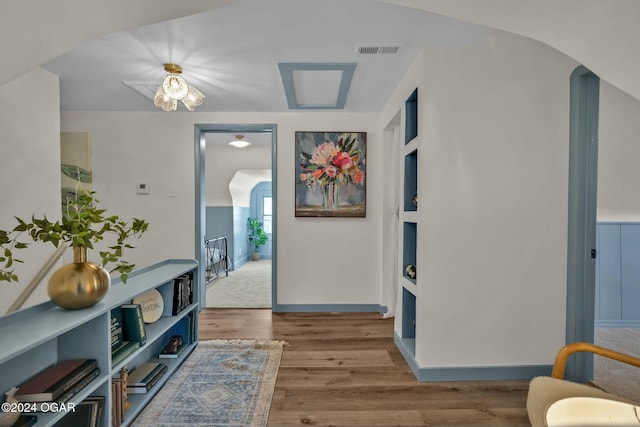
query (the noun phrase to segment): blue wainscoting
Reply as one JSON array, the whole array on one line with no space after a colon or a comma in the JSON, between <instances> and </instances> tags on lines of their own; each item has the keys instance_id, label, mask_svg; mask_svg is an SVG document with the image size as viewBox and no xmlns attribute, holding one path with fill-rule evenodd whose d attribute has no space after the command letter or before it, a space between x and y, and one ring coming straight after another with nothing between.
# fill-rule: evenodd
<instances>
[{"instance_id":1,"label":"blue wainscoting","mask_svg":"<svg viewBox=\"0 0 640 427\"><path fill-rule=\"evenodd\" d=\"M235 270L248 261L250 254L254 249L250 247L250 243L248 240L248 232L247 221L250 215L250 211L249 207L241 207L233 206L233 234L235 242L233 254L233 265Z\"/></svg>"},{"instance_id":2,"label":"blue wainscoting","mask_svg":"<svg viewBox=\"0 0 640 427\"><path fill-rule=\"evenodd\" d=\"M207 206L205 212L205 240L218 238L221 237L227 237L227 251L231 258L232 262L235 261L234 250L235 245L234 238L233 213L233 207L229 206Z\"/></svg>"},{"instance_id":3,"label":"blue wainscoting","mask_svg":"<svg viewBox=\"0 0 640 427\"><path fill-rule=\"evenodd\" d=\"M595 319L595 325L602 327L640 327L640 223L630 222L598 222L597 227L597 237Z\"/></svg>"}]
</instances>

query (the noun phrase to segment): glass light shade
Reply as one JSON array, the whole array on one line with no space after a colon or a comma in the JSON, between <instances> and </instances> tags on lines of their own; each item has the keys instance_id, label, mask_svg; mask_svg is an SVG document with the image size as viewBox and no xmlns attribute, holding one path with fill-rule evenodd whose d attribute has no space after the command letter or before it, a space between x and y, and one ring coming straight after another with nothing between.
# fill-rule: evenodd
<instances>
[{"instance_id":1,"label":"glass light shade","mask_svg":"<svg viewBox=\"0 0 640 427\"><path fill-rule=\"evenodd\" d=\"M173 111L177 109L177 101L166 94L162 86L159 86L154 98L154 105L161 108L165 111Z\"/></svg>"},{"instance_id":2,"label":"glass light shade","mask_svg":"<svg viewBox=\"0 0 640 427\"><path fill-rule=\"evenodd\" d=\"M187 95L180 99L188 110L193 111L196 109L194 108L202 104L205 97L201 92L192 86L189 85Z\"/></svg>"},{"instance_id":3,"label":"glass light shade","mask_svg":"<svg viewBox=\"0 0 640 427\"><path fill-rule=\"evenodd\" d=\"M243 139L243 136L239 135L236 135L236 139L230 142L229 141L229 145L239 148L244 148L251 145L251 143Z\"/></svg>"},{"instance_id":4,"label":"glass light shade","mask_svg":"<svg viewBox=\"0 0 640 427\"><path fill-rule=\"evenodd\" d=\"M170 97L176 100L182 99L187 95L188 91L188 86L186 81L183 77L178 74L170 73L164 78L162 85L165 93Z\"/></svg>"}]
</instances>

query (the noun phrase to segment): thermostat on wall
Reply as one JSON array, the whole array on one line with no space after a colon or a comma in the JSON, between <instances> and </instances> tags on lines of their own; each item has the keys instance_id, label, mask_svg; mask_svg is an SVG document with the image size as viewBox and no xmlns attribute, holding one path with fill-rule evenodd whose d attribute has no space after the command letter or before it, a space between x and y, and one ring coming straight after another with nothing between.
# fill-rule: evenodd
<instances>
[{"instance_id":1,"label":"thermostat on wall","mask_svg":"<svg viewBox=\"0 0 640 427\"><path fill-rule=\"evenodd\" d=\"M145 183L140 183L136 185L136 190L137 194L149 194L149 189L150 191L149 185Z\"/></svg>"}]
</instances>

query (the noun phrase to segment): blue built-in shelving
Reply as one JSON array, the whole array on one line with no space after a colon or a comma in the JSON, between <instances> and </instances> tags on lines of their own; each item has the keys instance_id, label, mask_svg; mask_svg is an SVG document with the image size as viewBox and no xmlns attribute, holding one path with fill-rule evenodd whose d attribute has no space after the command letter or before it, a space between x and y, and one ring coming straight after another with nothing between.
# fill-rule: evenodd
<instances>
[{"instance_id":1,"label":"blue built-in shelving","mask_svg":"<svg viewBox=\"0 0 640 427\"><path fill-rule=\"evenodd\" d=\"M402 298L403 315L402 324L402 339L415 339L416 335L416 296L405 288L403 289Z\"/></svg>"},{"instance_id":2,"label":"blue built-in shelving","mask_svg":"<svg viewBox=\"0 0 640 427\"><path fill-rule=\"evenodd\" d=\"M410 291L403 287L402 298L402 330L400 339L403 350L407 351L413 357L415 357L416 329L416 296Z\"/></svg>"},{"instance_id":3,"label":"blue built-in shelving","mask_svg":"<svg viewBox=\"0 0 640 427\"><path fill-rule=\"evenodd\" d=\"M419 286L421 273L418 259L419 201L418 197L419 189L419 158L420 138L418 138L418 89L415 88L404 103L404 126L402 175L403 181L401 224L401 240L400 244L401 256L401 316L399 320L400 331L396 337L398 345L410 364L415 362L416 341L418 334L416 319L416 309L420 292ZM411 270L407 271L408 266Z\"/></svg>"},{"instance_id":4,"label":"blue built-in shelving","mask_svg":"<svg viewBox=\"0 0 640 427\"><path fill-rule=\"evenodd\" d=\"M407 144L412 140L418 135L418 89L416 88L410 96L405 103L405 144Z\"/></svg>"},{"instance_id":5,"label":"blue built-in shelving","mask_svg":"<svg viewBox=\"0 0 640 427\"><path fill-rule=\"evenodd\" d=\"M403 222L403 269L410 265L416 266L417 270L416 260L417 248L417 224L413 222ZM416 277L410 277L405 270L404 272L405 278L415 284L416 282Z\"/></svg>"},{"instance_id":6,"label":"blue built-in shelving","mask_svg":"<svg viewBox=\"0 0 640 427\"><path fill-rule=\"evenodd\" d=\"M418 152L416 149L405 155L404 166L404 210L408 212L417 211L418 172Z\"/></svg>"}]
</instances>

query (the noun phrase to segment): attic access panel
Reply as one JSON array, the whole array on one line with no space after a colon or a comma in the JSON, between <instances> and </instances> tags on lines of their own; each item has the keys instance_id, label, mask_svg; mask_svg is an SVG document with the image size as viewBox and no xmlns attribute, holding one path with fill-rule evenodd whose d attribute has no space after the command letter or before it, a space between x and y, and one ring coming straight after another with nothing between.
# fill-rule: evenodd
<instances>
[{"instance_id":1,"label":"attic access panel","mask_svg":"<svg viewBox=\"0 0 640 427\"><path fill-rule=\"evenodd\" d=\"M278 64L289 109L340 109L344 108L356 65L355 63L282 63Z\"/></svg>"}]
</instances>

